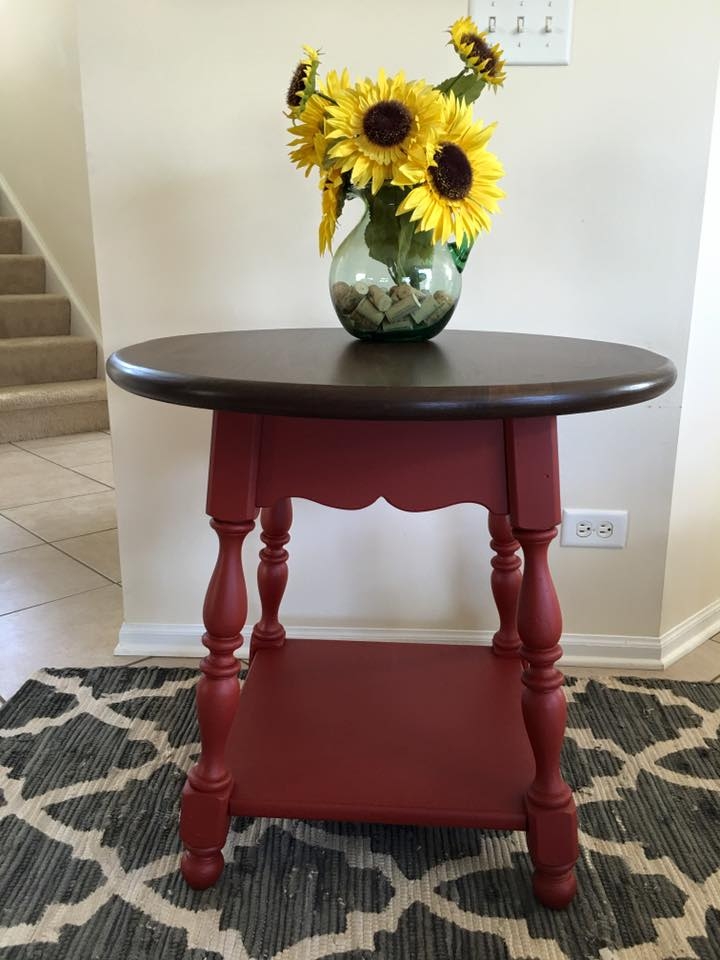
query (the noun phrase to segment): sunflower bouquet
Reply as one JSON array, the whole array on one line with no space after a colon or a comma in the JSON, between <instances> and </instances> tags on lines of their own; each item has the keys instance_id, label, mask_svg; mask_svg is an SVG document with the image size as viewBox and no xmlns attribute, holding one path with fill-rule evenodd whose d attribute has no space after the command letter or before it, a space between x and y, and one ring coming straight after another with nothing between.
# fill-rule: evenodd
<instances>
[{"instance_id":1,"label":"sunflower bouquet","mask_svg":"<svg viewBox=\"0 0 720 960\"><path fill-rule=\"evenodd\" d=\"M361 225L364 244L373 268L360 271L350 263L342 280L343 247L350 241L352 233L336 253L331 272L331 295L340 320L353 335L374 339L426 339L448 322L459 294L460 274L479 232L491 229L490 215L498 210L498 200L505 195L496 182L504 175L501 163L486 147L496 125L485 126L473 117L473 104L486 86L496 90L506 78L500 45L491 45L469 17L462 17L449 28L450 42L463 63L458 74L433 87L423 80L407 81L403 72L390 77L381 69L376 78L351 82L347 69L319 78L320 53L307 45L293 74L287 94L291 161L308 176L315 168L319 172L322 212L319 233L320 254L330 251L337 224L347 198L362 196L368 209Z\"/></svg>"}]
</instances>

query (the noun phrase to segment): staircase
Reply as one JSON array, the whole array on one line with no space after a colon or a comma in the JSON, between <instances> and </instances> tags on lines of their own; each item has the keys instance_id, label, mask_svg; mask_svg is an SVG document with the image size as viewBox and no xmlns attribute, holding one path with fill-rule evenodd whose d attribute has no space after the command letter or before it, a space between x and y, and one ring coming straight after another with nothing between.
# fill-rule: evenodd
<instances>
[{"instance_id":1,"label":"staircase","mask_svg":"<svg viewBox=\"0 0 720 960\"><path fill-rule=\"evenodd\" d=\"M45 263L43 257L22 254L22 227L18 218L0 217L0 443L17 440L103 430L108 428L108 419L105 382L97 377L97 346L94 338L70 335L70 303L66 297L45 293Z\"/></svg>"}]
</instances>

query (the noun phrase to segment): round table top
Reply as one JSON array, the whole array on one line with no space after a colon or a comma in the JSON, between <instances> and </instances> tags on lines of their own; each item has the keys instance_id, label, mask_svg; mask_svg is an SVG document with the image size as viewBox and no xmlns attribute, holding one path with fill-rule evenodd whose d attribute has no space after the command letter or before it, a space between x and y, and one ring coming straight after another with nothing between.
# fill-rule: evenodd
<instances>
[{"instance_id":1,"label":"round table top","mask_svg":"<svg viewBox=\"0 0 720 960\"><path fill-rule=\"evenodd\" d=\"M525 334L445 330L437 340L420 343L377 343L352 340L339 327L219 332L156 339L123 348L110 357L106 366L111 379L124 389L144 397L187 406L258 414L335 419L415 420L493 418L566 414L617 407L646 401L670 389L676 378L675 366L665 357L637 347L596 341Z\"/></svg>"}]
</instances>

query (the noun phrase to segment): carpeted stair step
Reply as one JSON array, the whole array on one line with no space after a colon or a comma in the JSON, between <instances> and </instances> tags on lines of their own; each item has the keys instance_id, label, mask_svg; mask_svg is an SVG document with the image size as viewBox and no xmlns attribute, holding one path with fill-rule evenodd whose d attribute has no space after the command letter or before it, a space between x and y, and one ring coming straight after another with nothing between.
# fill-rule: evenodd
<instances>
[{"instance_id":1,"label":"carpeted stair step","mask_svg":"<svg viewBox=\"0 0 720 960\"><path fill-rule=\"evenodd\" d=\"M88 380L97 374L97 346L94 338L75 336L39 337L9 338L0 341L0 387L19 385L39 384L56 381Z\"/></svg>"},{"instance_id":2,"label":"carpeted stair step","mask_svg":"<svg viewBox=\"0 0 720 960\"><path fill-rule=\"evenodd\" d=\"M45 288L45 262L43 257L18 254L0 254L0 294L44 293Z\"/></svg>"},{"instance_id":3,"label":"carpeted stair step","mask_svg":"<svg viewBox=\"0 0 720 960\"><path fill-rule=\"evenodd\" d=\"M0 338L38 337L64 335L70 335L70 303L67 297L51 294L13 294L0 296Z\"/></svg>"},{"instance_id":4,"label":"carpeted stair step","mask_svg":"<svg viewBox=\"0 0 720 960\"><path fill-rule=\"evenodd\" d=\"M22 251L22 229L20 219L9 217L0 217L0 254L20 254Z\"/></svg>"},{"instance_id":5,"label":"carpeted stair step","mask_svg":"<svg viewBox=\"0 0 720 960\"><path fill-rule=\"evenodd\" d=\"M0 443L18 440L108 430L108 417L105 380L89 379L67 382L0 387Z\"/></svg>"}]
</instances>

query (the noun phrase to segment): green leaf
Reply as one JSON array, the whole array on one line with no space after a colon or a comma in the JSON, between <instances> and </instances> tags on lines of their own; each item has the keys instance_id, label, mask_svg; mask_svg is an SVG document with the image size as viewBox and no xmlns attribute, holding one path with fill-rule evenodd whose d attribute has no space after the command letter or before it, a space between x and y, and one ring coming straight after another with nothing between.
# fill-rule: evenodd
<instances>
[{"instance_id":1,"label":"green leaf","mask_svg":"<svg viewBox=\"0 0 720 960\"><path fill-rule=\"evenodd\" d=\"M407 192L402 188L386 184L373 197L368 189L366 195L370 213L370 220L365 232L365 240L371 257L387 266L393 279L396 283L406 276L416 286L421 278L418 271L431 265L433 253L432 232L418 232L408 213L397 217L397 209Z\"/></svg>"},{"instance_id":2,"label":"green leaf","mask_svg":"<svg viewBox=\"0 0 720 960\"><path fill-rule=\"evenodd\" d=\"M400 224L399 233L398 256L397 260L398 276L408 276L412 285L418 286L420 278L418 270L422 268L429 268L432 263L433 254L432 231L417 231L416 226L410 219L409 214L404 214L397 218Z\"/></svg>"},{"instance_id":3,"label":"green leaf","mask_svg":"<svg viewBox=\"0 0 720 960\"><path fill-rule=\"evenodd\" d=\"M467 103L472 103L479 97L486 84L482 78L472 73L462 78L453 88L456 96L460 99L462 99Z\"/></svg>"},{"instance_id":4,"label":"green leaf","mask_svg":"<svg viewBox=\"0 0 720 960\"><path fill-rule=\"evenodd\" d=\"M448 78L434 88L443 94L447 94L453 88L454 84L464 76L466 72L465 70L461 70L455 77Z\"/></svg>"},{"instance_id":5,"label":"green leaf","mask_svg":"<svg viewBox=\"0 0 720 960\"><path fill-rule=\"evenodd\" d=\"M399 226L395 212L404 195L401 188L385 184L373 197L369 188L366 193L370 215L370 220L365 232L365 240L370 256L374 259L385 264L392 272L396 263L399 239Z\"/></svg>"}]
</instances>

